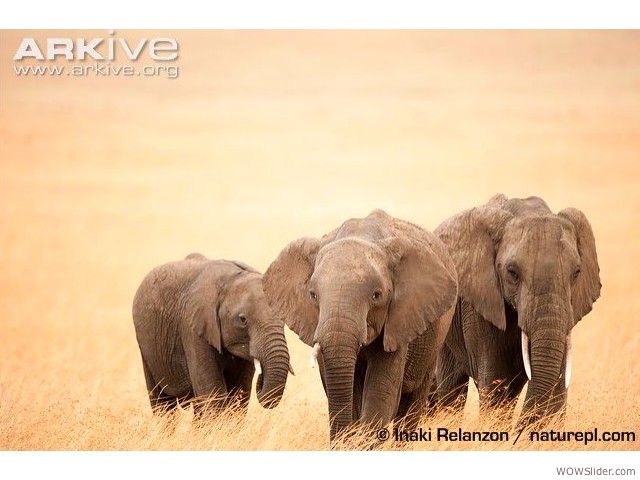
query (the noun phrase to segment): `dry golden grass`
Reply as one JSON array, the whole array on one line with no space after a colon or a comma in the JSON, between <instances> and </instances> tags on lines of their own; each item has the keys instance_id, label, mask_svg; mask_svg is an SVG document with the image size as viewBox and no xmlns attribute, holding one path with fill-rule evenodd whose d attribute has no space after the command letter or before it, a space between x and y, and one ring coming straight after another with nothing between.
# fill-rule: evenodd
<instances>
[{"instance_id":1,"label":"dry golden grass","mask_svg":"<svg viewBox=\"0 0 640 480\"><path fill-rule=\"evenodd\" d=\"M213 258L237 258L264 270L287 242L304 235L320 235L347 218L381 208L432 229L447 216L485 201L497 191L512 196L540 195L556 210L572 205L582 209L591 220L597 240L603 286L602 297L574 333L574 370L565 429L640 431L639 317L640 209L640 34L636 32L230 32L170 32L180 41L180 78L20 78L13 74L11 57L25 32L0 32L0 331L0 450L323 450L329 448L326 403L317 371L307 367L308 348L288 331L292 361L299 375L290 379L280 408L264 411L253 398L247 415L224 414L197 428L191 424L189 409L164 420L151 416L129 309L140 279L154 266L198 250ZM638 449L640 443L532 444L523 438L516 444L383 443L382 449ZM499 419L478 420L474 395L462 418L442 414L422 425L479 428ZM342 447L365 449L373 439L358 434ZM86 37L105 36L106 32L84 32ZM143 34L128 32L132 42ZM39 40L52 35L36 31Z\"/></svg>"}]
</instances>

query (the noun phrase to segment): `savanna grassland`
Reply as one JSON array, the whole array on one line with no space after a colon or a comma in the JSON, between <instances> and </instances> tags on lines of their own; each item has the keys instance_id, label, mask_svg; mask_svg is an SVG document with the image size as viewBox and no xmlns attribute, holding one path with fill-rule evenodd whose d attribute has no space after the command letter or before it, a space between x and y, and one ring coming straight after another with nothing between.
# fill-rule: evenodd
<instances>
[{"instance_id":1,"label":"savanna grassland","mask_svg":"<svg viewBox=\"0 0 640 480\"><path fill-rule=\"evenodd\" d=\"M295 377L290 377L283 400L276 410L263 410L253 397L247 417L230 412L194 428L187 409L166 420L152 417L131 318L131 301L141 279L155 265L199 251L212 258L240 259L264 271L285 244L301 236L319 236L349 218L380 208L433 230L443 219L503 191L508 196L541 195L556 212L569 205L582 209L590 219L596 236L603 289L594 309L574 330L574 366L565 430L636 431L635 443L532 443L522 437L518 443L384 443L383 449L510 449L637 450L640 446L640 275L640 33L620 31L477 32L433 31L233 31L117 32L133 42L142 37L174 36L180 43L179 77L21 77L14 74L12 57L23 36L106 37L108 32L1 32L0 41L0 450L323 450L328 448L327 407L318 372L308 366L309 348L287 331ZM500 424L497 418L480 421L473 393L462 418L442 413L421 425L472 429ZM376 439L358 435L345 448L366 448Z\"/></svg>"}]
</instances>

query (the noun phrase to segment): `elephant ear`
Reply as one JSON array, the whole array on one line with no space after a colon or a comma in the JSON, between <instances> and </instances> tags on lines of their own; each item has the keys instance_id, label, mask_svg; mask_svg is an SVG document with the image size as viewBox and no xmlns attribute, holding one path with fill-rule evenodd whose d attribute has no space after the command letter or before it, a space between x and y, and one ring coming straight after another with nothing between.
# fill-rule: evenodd
<instances>
[{"instance_id":1,"label":"elephant ear","mask_svg":"<svg viewBox=\"0 0 640 480\"><path fill-rule=\"evenodd\" d=\"M221 329L219 315L218 313L223 280L215 268L204 268L189 287L186 297L185 310L187 322L191 329L199 336L221 353L222 352Z\"/></svg>"},{"instance_id":2,"label":"elephant ear","mask_svg":"<svg viewBox=\"0 0 640 480\"><path fill-rule=\"evenodd\" d=\"M284 319L287 326L296 333L303 342L311 346L318 321L318 315L315 305L310 301L308 283L313 272L317 253L331 239L329 234L320 239L309 237L304 237L294 241L285 247L279 255L271 264L263 276L263 288L269 304L276 315ZM335 231L331 233L335 236Z\"/></svg>"},{"instance_id":3,"label":"elephant ear","mask_svg":"<svg viewBox=\"0 0 640 480\"><path fill-rule=\"evenodd\" d=\"M400 345L407 345L418 336L426 331L430 324L437 321L456 304L457 292L457 284L454 278L455 273L449 271L427 243L403 237L392 237L381 242L384 248L391 253L394 291L384 329L383 344L386 352L395 352Z\"/></svg>"},{"instance_id":4,"label":"elephant ear","mask_svg":"<svg viewBox=\"0 0 640 480\"><path fill-rule=\"evenodd\" d=\"M465 211L443 222L434 232L447 247L455 265L458 277L459 295L473 306L474 310L503 332L506 328L506 321L503 296L498 275L495 268L496 246L500 240L505 226L513 217L511 213L499 208L483 206Z\"/></svg>"},{"instance_id":5,"label":"elephant ear","mask_svg":"<svg viewBox=\"0 0 640 480\"><path fill-rule=\"evenodd\" d=\"M569 220L573 225L575 229L577 241L577 247L581 263L581 271L572 289L572 305L574 313L574 318L576 323L592 310L593 303L599 298L601 289L600 271L598 262L594 235L590 224L583 212L573 207L569 207L559 212L558 215Z\"/></svg>"}]
</instances>

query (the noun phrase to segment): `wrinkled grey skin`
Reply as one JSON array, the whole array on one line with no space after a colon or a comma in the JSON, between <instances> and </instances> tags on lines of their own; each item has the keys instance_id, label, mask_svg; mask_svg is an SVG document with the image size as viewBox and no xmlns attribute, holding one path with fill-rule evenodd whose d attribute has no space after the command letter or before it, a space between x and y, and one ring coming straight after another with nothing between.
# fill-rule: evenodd
<instances>
[{"instance_id":1,"label":"wrinkled grey skin","mask_svg":"<svg viewBox=\"0 0 640 480\"><path fill-rule=\"evenodd\" d=\"M484 206L465 211L443 222L434 232L446 244L456 265L459 284L459 299L451 328L438 360L436 397L441 404L462 406L464 402L469 377L473 378L479 391L481 408L499 405L517 398L527 381L523 360L523 341L528 343L531 369L531 377L520 421L521 426L557 413L563 417L567 398L565 371L570 335L574 326L588 313L599 296L601 287L594 235L585 214L574 208L567 208L554 215L542 198L508 199L499 193Z\"/></svg>"},{"instance_id":2,"label":"wrinkled grey skin","mask_svg":"<svg viewBox=\"0 0 640 480\"><path fill-rule=\"evenodd\" d=\"M156 411L175 408L177 400L197 399L198 412L204 407L222 408L233 402L244 408L248 406L254 372L254 358L261 362L263 372L257 379L257 398L264 408L276 407L282 396L288 375L289 355L284 334L284 322L273 315L264 296L261 274L243 263L220 260L210 260L199 254L190 254L185 260L164 264L152 270L144 279L135 296L133 304L133 318L152 409Z\"/></svg>"},{"instance_id":3,"label":"wrinkled grey skin","mask_svg":"<svg viewBox=\"0 0 640 480\"><path fill-rule=\"evenodd\" d=\"M331 439L356 420L368 425L383 425L395 419L416 420L428 401L428 388L432 378L438 353L448 330L454 310L457 288L453 264L443 245L434 235L411 223L391 217L378 209L365 218L348 220L342 226L320 238L305 237L290 243L270 266L264 276L265 293L272 307L307 346L320 345L318 360L322 381L328 400Z\"/></svg>"}]
</instances>

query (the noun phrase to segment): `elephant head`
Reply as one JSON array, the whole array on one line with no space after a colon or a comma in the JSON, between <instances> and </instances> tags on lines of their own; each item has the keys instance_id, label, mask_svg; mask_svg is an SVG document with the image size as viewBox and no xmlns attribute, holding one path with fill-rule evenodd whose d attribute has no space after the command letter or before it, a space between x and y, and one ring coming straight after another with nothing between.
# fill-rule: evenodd
<instances>
[{"instance_id":1,"label":"elephant head","mask_svg":"<svg viewBox=\"0 0 640 480\"><path fill-rule=\"evenodd\" d=\"M313 346L316 353L321 352L324 367L323 376L329 407L331 439L353 421L353 387L356 361L360 350L376 341L380 341L385 352L393 352L403 348L452 308L457 294L457 283L434 250L422 229L406 223L400 223L382 211L374 211L366 218L348 220L339 228L320 238L301 238L286 246L264 275L265 293L274 310L286 319L287 324L308 346ZM388 380L402 382L402 378Z\"/></svg>"},{"instance_id":2,"label":"elephant head","mask_svg":"<svg viewBox=\"0 0 640 480\"><path fill-rule=\"evenodd\" d=\"M500 330L505 330L509 311L515 312L521 332L521 348L524 368L530 381L523 412L529 421L559 411L564 404L571 373L571 329L588 313L599 296L601 287L594 235L585 214L574 208L567 208L554 215L545 202L537 197L507 200L503 195L497 195L485 206L465 211L442 224L435 232L449 248L458 272L460 296L472 305L475 311Z\"/></svg>"},{"instance_id":3,"label":"elephant head","mask_svg":"<svg viewBox=\"0 0 640 480\"><path fill-rule=\"evenodd\" d=\"M187 260L210 262L191 286L186 306L189 325L203 338L221 354L225 351L234 356L254 363L258 376L256 387L257 398L264 408L273 408L277 406L283 394L288 374L292 370L289 363L289 355L284 334L284 323L280 317L276 316L266 301L262 284L262 274L241 262L223 262L228 264L224 270L220 268L219 262L211 262L204 258L189 256Z\"/></svg>"}]
</instances>

